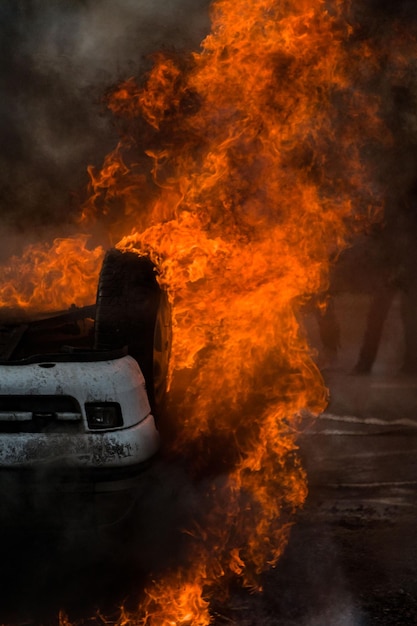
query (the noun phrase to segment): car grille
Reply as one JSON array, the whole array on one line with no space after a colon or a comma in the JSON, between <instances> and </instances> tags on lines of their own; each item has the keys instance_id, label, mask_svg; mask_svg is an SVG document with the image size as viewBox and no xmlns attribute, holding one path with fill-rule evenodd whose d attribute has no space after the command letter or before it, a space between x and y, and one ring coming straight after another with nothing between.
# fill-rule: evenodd
<instances>
[{"instance_id":1,"label":"car grille","mask_svg":"<svg viewBox=\"0 0 417 626\"><path fill-rule=\"evenodd\" d=\"M71 396L39 395L0 395L0 433L13 433L76 432L80 429L82 418L80 406L77 400Z\"/></svg>"}]
</instances>

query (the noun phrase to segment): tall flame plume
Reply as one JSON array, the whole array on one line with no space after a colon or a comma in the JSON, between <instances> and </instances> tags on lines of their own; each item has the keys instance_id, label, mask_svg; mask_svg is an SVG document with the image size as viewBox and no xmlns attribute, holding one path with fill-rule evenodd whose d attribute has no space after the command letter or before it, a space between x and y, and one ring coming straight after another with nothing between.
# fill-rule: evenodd
<instances>
[{"instance_id":1,"label":"tall flame plume","mask_svg":"<svg viewBox=\"0 0 417 626\"><path fill-rule=\"evenodd\" d=\"M276 563L286 545L295 514L307 496L306 478L296 454L296 439L303 411L318 413L326 406L327 392L297 318L297 309L314 295L327 292L330 265L355 232L377 217L381 203L378 183L369 159L384 132L377 100L368 89L369 73L376 72L368 44L358 43L344 14L344 2L325 3L321 0L217 0L211 5L212 27L199 52L185 58L159 53L144 85L132 78L115 88L108 98L108 106L121 124L121 140L99 171L91 168L90 199L85 203L78 225L86 231L99 221L119 248L150 255L160 269L159 281L169 291L174 329L171 365L171 406L178 418L168 446L172 457L181 456L194 480L205 485L204 505L189 532L188 553L183 564L148 586L137 612L120 614L119 624L163 626L182 624L205 626L210 623L210 597L225 597L229 583L237 578L250 589L261 589L261 572ZM3 302L45 305L41 297L2 291ZM91 275L95 277L103 249L91 250ZM66 265L65 276L79 271ZM75 253L85 255L85 245Z\"/></svg>"}]
</instances>

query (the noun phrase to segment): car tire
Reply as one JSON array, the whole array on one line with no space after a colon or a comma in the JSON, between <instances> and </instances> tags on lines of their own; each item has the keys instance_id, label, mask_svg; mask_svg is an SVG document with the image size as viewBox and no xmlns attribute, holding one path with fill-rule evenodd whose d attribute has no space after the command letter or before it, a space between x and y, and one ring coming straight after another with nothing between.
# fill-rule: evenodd
<instances>
[{"instance_id":1,"label":"car tire","mask_svg":"<svg viewBox=\"0 0 417 626\"><path fill-rule=\"evenodd\" d=\"M157 278L157 269L148 256L140 256L134 252L111 249L105 255L99 277L96 304L94 347L98 350L110 350L126 347L130 355L137 360L144 376L151 408L157 414L164 402L167 385L169 356L171 340L171 321L169 304L166 292L160 288Z\"/></svg>"}]
</instances>

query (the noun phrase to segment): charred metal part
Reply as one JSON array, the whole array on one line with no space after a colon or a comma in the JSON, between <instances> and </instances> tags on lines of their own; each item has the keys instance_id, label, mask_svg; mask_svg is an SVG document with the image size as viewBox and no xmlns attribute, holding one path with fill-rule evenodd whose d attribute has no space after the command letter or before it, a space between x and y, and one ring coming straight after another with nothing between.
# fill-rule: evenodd
<instances>
[{"instance_id":1,"label":"charred metal part","mask_svg":"<svg viewBox=\"0 0 417 626\"><path fill-rule=\"evenodd\" d=\"M28 328L28 324L22 324L12 330L8 336L7 342L1 348L0 357L6 361L7 361L11 358L19 343Z\"/></svg>"}]
</instances>

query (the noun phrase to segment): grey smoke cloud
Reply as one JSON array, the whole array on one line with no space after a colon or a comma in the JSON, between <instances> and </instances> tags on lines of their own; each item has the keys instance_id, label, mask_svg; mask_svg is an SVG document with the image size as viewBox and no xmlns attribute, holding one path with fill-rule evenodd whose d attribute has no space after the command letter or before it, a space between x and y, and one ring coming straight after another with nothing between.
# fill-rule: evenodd
<instances>
[{"instance_id":1,"label":"grey smoke cloud","mask_svg":"<svg viewBox=\"0 0 417 626\"><path fill-rule=\"evenodd\" d=\"M117 0L67 0L60 2L30 0L20 3L7 0L0 5L0 32L2 97L0 103L0 225L23 231L59 224L68 219L79 201L70 195L83 188L88 180L86 169L88 164L100 165L106 153L115 146L117 134L101 100L106 90L119 81L134 75L141 75L151 64L150 55L161 48L195 50L209 30L208 0Z\"/></svg>"},{"instance_id":2,"label":"grey smoke cloud","mask_svg":"<svg viewBox=\"0 0 417 626\"><path fill-rule=\"evenodd\" d=\"M34 0L31 27L23 47L33 57L33 65L40 73L54 71L61 75L66 71L71 72L79 89L101 83L104 79L122 74L130 67L137 71L142 55L167 45L185 46L196 45L208 29L207 1L173 0L166 2L153 2L141 0L120 0L116 3L109 0L47 4L39 0Z\"/></svg>"}]
</instances>

